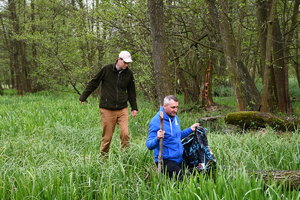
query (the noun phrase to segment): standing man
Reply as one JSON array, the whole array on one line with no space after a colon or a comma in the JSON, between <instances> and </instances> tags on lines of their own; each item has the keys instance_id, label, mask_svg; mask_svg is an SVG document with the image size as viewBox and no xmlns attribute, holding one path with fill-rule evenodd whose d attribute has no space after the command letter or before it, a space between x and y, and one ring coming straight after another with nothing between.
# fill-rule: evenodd
<instances>
[{"instance_id":1,"label":"standing man","mask_svg":"<svg viewBox=\"0 0 300 200\"><path fill-rule=\"evenodd\" d=\"M191 127L181 130L179 118L177 117L178 105L178 100L176 96L171 95L164 98L163 107L160 108L160 111L163 111L164 116L163 123L164 131L160 131L160 116L159 112L152 118L149 125L149 129L148 138L146 142L146 145L149 150L154 150L154 160L156 164L158 164L159 146L159 140L163 137L163 153L162 151L163 159L163 169L170 177L177 176L180 180L182 177L182 172L184 169L182 164L183 158L182 159L183 151L183 146L181 140L193 132L198 125L199 127L199 123L194 123Z\"/></svg>"},{"instance_id":2,"label":"standing man","mask_svg":"<svg viewBox=\"0 0 300 200\"><path fill-rule=\"evenodd\" d=\"M100 150L101 154L105 156L109 151L110 146L112 137L115 129L116 124L118 124L120 131L121 147L122 149L129 146L130 138L128 128L128 106L127 102L128 100L132 108L131 113L133 117L137 115L138 111L136 99L136 92L133 73L128 67L132 61L130 53L127 51L121 51L117 60L115 64L110 64L105 66L94 76L92 80L88 83L86 88L82 94L79 99L80 103L83 103L94 90L101 84L101 94L99 108L100 106L100 113L102 124L103 129L101 146Z\"/></svg>"}]
</instances>

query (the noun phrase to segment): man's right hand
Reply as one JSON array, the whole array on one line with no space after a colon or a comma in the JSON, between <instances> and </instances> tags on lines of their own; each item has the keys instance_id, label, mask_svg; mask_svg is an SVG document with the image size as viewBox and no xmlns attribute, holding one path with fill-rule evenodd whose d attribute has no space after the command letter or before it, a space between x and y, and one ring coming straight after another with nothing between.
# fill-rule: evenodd
<instances>
[{"instance_id":1,"label":"man's right hand","mask_svg":"<svg viewBox=\"0 0 300 200\"><path fill-rule=\"evenodd\" d=\"M195 131L195 130L199 125L200 127L200 123L197 123L193 124L190 128L193 130L191 131Z\"/></svg>"},{"instance_id":2,"label":"man's right hand","mask_svg":"<svg viewBox=\"0 0 300 200\"><path fill-rule=\"evenodd\" d=\"M164 138L165 131L161 130L160 130L158 131L157 132L157 138L159 139Z\"/></svg>"}]
</instances>

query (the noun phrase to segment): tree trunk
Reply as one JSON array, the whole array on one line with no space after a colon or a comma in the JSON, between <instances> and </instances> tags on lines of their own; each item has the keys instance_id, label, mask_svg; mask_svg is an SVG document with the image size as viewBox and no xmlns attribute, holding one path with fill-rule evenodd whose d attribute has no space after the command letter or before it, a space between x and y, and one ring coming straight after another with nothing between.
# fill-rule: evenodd
<instances>
[{"instance_id":1,"label":"tree trunk","mask_svg":"<svg viewBox=\"0 0 300 200\"><path fill-rule=\"evenodd\" d=\"M192 51L188 52L183 60L184 62L184 67L181 67L177 69L177 74L181 91L183 92L184 98L184 103L191 103L199 102L200 98L199 98L201 91L201 83L202 85L204 80L205 68L201 66L205 65L199 58L199 57L195 51Z\"/></svg>"},{"instance_id":2,"label":"tree trunk","mask_svg":"<svg viewBox=\"0 0 300 200\"><path fill-rule=\"evenodd\" d=\"M31 24L32 35L34 35L36 31L35 18L35 1L33 0L31 0L30 4L31 8L31 22L32 26ZM32 48L32 56L31 63L32 69L36 69L37 67L37 46L35 42L33 42L31 46ZM35 83L33 87L34 92L35 91L39 91L39 88L37 83Z\"/></svg>"},{"instance_id":3,"label":"tree trunk","mask_svg":"<svg viewBox=\"0 0 300 200\"><path fill-rule=\"evenodd\" d=\"M274 57L274 62L273 69L274 67L275 87L275 91L277 103L277 107L280 112L284 113L291 114L291 106L289 97L288 68L286 62L284 48L285 50L285 44L283 41L282 33L281 33L278 19L276 18L275 20L273 36L274 40L273 39Z\"/></svg>"},{"instance_id":4,"label":"tree trunk","mask_svg":"<svg viewBox=\"0 0 300 200\"><path fill-rule=\"evenodd\" d=\"M263 79L263 74L265 67L266 61L265 63L266 58L266 54L267 32L267 23L268 15L269 11L268 10L270 7L270 0L257 0L257 9L256 7L257 23L259 32L258 33L260 53L260 74Z\"/></svg>"},{"instance_id":5,"label":"tree trunk","mask_svg":"<svg viewBox=\"0 0 300 200\"><path fill-rule=\"evenodd\" d=\"M263 79L263 87L261 99L261 109L259 109L263 112L268 112L272 109L271 106L273 105L274 97L272 79L272 57L273 47L272 43L273 37L273 32L274 20L275 16L276 2L278 0L271 0L271 10L269 11L267 29L266 52Z\"/></svg>"},{"instance_id":6,"label":"tree trunk","mask_svg":"<svg viewBox=\"0 0 300 200\"><path fill-rule=\"evenodd\" d=\"M214 105L212 95L212 78L213 66L211 58L209 58L208 61L208 63L205 74L205 79L204 86L201 93L202 106L206 106L205 107Z\"/></svg>"},{"instance_id":7,"label":"tree trunk","mask_svg":"<svg viewBox=\"0 0 300 200\"><path fill-rule=\"evenodd\" d=\"M266 54L260 58L262 59L264 68L263 84L263 88L261 102L261 111L266 112L274 112L278 111L290 114L291 112L291 106L289 97L288 68L287 62L286 58L289 53L288 48L288 42L284 42L287 40L290 41L292 36L288 35L286 40L284 35L283 36L279 22L278 18L276 18L276 14L277 0L271 0L267 3L261 5L261 1L258 1L258 12L266 11L265 12L268 16L268 24L266 19L258 18L259 24L267 24L267 32L260 32L260 35L266 34L266 41L262 40L260 41L261 45L261 52ZM293 28L289 30L283 30L286 32L293 32ZM292 18L293 19L296 18L294 14ZM291 24L296 23L292 20ZM262 6L266 6L263 9Z\"/></svg>"},{"instance_id":8,"label":"tree trunk","mask_svg":"<svg viewBox=\"0 0 300 200\"><path fill-rule=\"evenodd\" d=\"M6 30L2 16L1 14L0 16L1 25L3 32L3 39L4 45L7 50L9 53L9 62L10 80L10 87L15 88L16 88L15 79L15 72L13 66L13 54L10 52L12 52L11 39L9 31L4 31Z\"/></svg>"},{"instance_id":9,"label":"tree trunk","mask_svg":"<svg viewBox=\"0 0 300 200\"><path fill-rule=\"evenodd\" d=\"M183 93L184 101L185 105L186 104L190 101L188 101L189 97L189 92L187 91L189 87L185 77L184 74L184 70L182 68L178 68L177 71L177 76L179 81L178 85L181 90L180 92Z\"/></svg>"},{"instance_id":10,"label":"tree trunk","mask_svg":"<svg viewBox=\"0 0 300 200\"><path fill-rule=\"evenodd\" d=\"M291 24L290 29L285 32L289 32L285 41L286 46L285 51L285 55L289 55L289 47L292 43L294 38L296 43L295 48L296 46L294 59L292 59L292 65L294 66L298 83L299 89L300 87L300 76L299 61L300 63L299 56L300 41L299 38L299 22L297 21L299 14L299 12L300 0L295 0L293 10L293 14L291 20Z\"/></svg>"},{"instance_id":11,"label":"tree trunk","mask_svg":"<svg viewBox=\"0 0 300 200\"><path fill-rule=\"evenodd\" d=\"M297 79L299 88L300 90L300 63L299 65L300 61L299 56L300 58L299 52L300 44L299 46L300 42L299 37L299 33L296 33L296 45L295 56L295 60L293 64L293 65L295 69Z\"/></svg>"},{"instance_id":12,"label":"tree trunk","mask_svg":"<svg viewBox=\"0 0 300 200\"><path fill-rule=\"evenodd\" d=\"M12 68L14 72L15 76L15 86L19 94L21 94L25 91L22 89L21 78L21 71L18 57L19 52L18 51L20 47L19 47L17 39L13 38L11 38L11 52L10 52L12 56L11 55ZM13 33L10 34L12 35L19 32L19 21L17 18L16 4L15 0L8 0L8 8L10 12L10 20L12 24Z\"/></svg>"},{"instance_id":13,"label":"tree trunk","mask_svg":"<svg viewBox=\"0 0 300 200\"><path fill-rule=\"evenodd\" d=\"M219 25L224 53L226 64L229 67L230 71L236 98L237 105L239 110L257 110L259 106L258 104L259 100L259 94L254 82L251 77L247 69L244 65L242 61L236 58L240 57L237 53L237 48L233 33L229 16L226 15L229 13L229 6L227 0L219 0L217 1L220 6L218 9L216 6L216 0L205 0L209 3L209 7L214 10L210 10L210 16L220 19Z\"/></svg>"},{"instance_id":14,"label":"tree trunk","mask_svg":"<svg viewBox=\"0 0 300 200\"><path fill-rule=\"evenodd\" d=\"M148 0L148 10L150 19L150 23L152 42L152 57L154 65L154 75L156 82L156 90L159 104L162 105L164 97L169 94L171 94L169 73L168 70L168 61L166 49L166 43L167 39L165 34L164 25L164 19L163 0Z\"/></svg>"},{"instance_id":15,"label":"tree trunk","mask_svg":"<svg viewBox=\"0 0 300 200\"><path fill-rule=\"evenodd\" d=\"M12 64L15 76L16 86L17 92L22 95L26 92L31 92L31 84L30 80L28 76L28 63L26 57L26 45L24 41L18 40L15 36L15 35L19 35L21 33L20 22L18 15L18 11L16 5L16 1L18 0L8 0L8 7L10 14L10 21L12 24L12 33L11 48L12 60Z\"/></svg>"},{"instance_id":16,"label":"tree trunk","mask_svg":"<svg viewBox=\"0 0 300 200\"><path fill-rule=\"evenodd\" d=\"M106 27L104 24L101 28L101 25L99 21L96 21L96 25L97 37L98 38L97 43L97 55L98 53L97 61L97 65L99 66L103 66L104 47L103 41L105 41L106 35ZM100 4L99 0L96 0L96 5L95 9L97 10L100 6Z\"/></svg>"}]
</instances>

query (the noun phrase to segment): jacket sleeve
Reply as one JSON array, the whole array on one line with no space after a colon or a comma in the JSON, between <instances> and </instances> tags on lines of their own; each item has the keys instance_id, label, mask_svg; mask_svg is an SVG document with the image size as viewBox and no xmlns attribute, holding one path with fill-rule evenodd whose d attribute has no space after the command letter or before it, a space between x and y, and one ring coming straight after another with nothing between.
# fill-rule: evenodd
<instances>
[{"instance_id":1,"label":"jacket sleeve","mask_svg":"<svg viewBox=\"0 0 300 200\"><path fill-rule=\"evenodd\" d=\"M159 123L159 120L155 120L155 118L153 118L150 123L149 126L149 130L148 137L146 143L147 148L150 150L152 150L159 146L159 139L157 137L157 132L159 129L159 124L155 123L155 121L158 121Z\"/></svg>"},{"instance_id":2,"label":"jacket sleeve","mask_svg":"<svg viewBox=\"0 0 300 200\"><path fill-rule=\"evenodd\" d=\"M135 82L133 74L131 74L131 76L129 84L127 88L128 95L128 99L131 107L133 111L134 110L138 110L136 99L136 93Z\"/></svg>"},{"instance_id":3,"label":"jacket sleeve","mask_svg":"<svg viewBox=\"0 0 300 200\"><path fill-rule=\"evenodd\" d=\"M192 133L193 132L191 128L189 127L181 131L181 139L182 139L186 137Z\"/></svg>"},{"instance_id":4,"label":"jacket sleeve","mask_svg":"<svg viewBox=\"0 0 300 200\"><path fill-rule=\"evenodd\" d=\"M99 86L105 72L105 68L102 68L89 82L86 87L84 91L81 95L79 99L80 101L84 102L93 91Z\"/></svg>"},{"instance_id":5,"label":"jacket sleeve","mask_svg":"<svg viewBox=\"0 0 300 200\"><path fill-rule=\"evenodd\" d=\"M193 132L191 128L189 127L183 130L182 129L180 133L181 139L182 139L186 137L192 133ZM178 123L180 124L180 121L177 115L175 116Z\"/></svg>"}]
</instances>

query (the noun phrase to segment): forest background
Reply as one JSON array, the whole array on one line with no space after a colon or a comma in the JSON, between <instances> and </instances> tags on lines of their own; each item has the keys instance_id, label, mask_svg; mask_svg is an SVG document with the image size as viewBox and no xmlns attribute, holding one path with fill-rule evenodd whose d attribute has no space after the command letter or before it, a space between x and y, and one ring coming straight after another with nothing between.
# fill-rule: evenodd
<instances>
[{"instance_id":1,"label":"forest background","mask_svg":"<svg viewBox=\"0 0 300 200\"><path fill-rule=\"evenodd\" d=\"M292 102L299 99L300 76L299 65L299 0L243 0L229 1L207 0L152 0L148 2L144 0L125 0L121 1L107 0L30 0L1 0L0 7L0 73L0 88L15 88L19 94L44 90L67 90L71 88L80 93L90 78L105 64L114 63L120 50L129 50L135 62L129 67L134 71L138 92L151 100L159 102L165 94L182 94L186 103L201 104L205 106L215 105L212 96L235 96L237 110L255 110L293 114ZM299 85L291 91L290 80Z\"/></svg>"},{"instance_id":2,"label":"forest background","mask_svg":"<svg viewBox=\"0 0 300 200\"><path fill-rule=\"evenodd\" d=\"M223 114L239 110L252 110L300 116L299 27L299 0L135 0L0 0L0 199L198 199L300 199L300 193L285 182L266 181L255 172L268 171L299 171L300 135L297 126L293 132L283 132L267 127L263 129L246 131L227 125L222 118L215 123L201 124L209 129L208 139L217 161L216 177L192 176L180 182L166 178L157 173L153 160L153 153L145 147L148 129L147 125L155 113L165 94L177 94L180 101L179 113L182 128L188 127L201 117ZM129 65L135 76L138 96L139 115L129 120L131 147L125 152L121 151L118 129L114 135L108 160L99 159L99 152L101 137L97 93L88 99L89 103L80 106L78 99L86 84L104 64L114 63L121 49L131 52L134 62Z\"/></svg>"}]
</instances>

